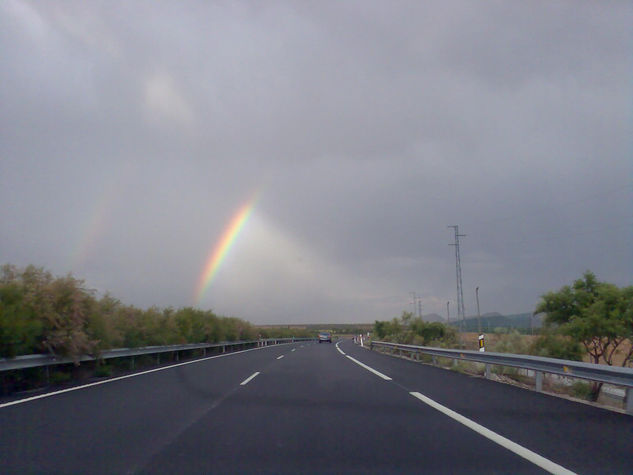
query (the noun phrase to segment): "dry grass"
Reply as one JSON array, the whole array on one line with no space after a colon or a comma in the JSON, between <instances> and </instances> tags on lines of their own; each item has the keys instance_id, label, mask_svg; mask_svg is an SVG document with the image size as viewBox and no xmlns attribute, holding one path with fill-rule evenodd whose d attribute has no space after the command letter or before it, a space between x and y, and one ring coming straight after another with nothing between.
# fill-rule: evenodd
<instances>
[{"instance_id":1,"label":"dry grass","mask_svg":"<svg viewBox=\"0 0 633 475\"><path fill-rule=\"evenodd\" d=\"M613 366L621 366L625 357L631 349L632 343L627 340L621 344L613 358ZM466 350L478 350L478 333L462 333ZM505 334L499 334L491 333L489 334L485 334L485 341L486 347L489 351L493 351L492 349ZM538 335L520 335L520 337L528 347L530 345L538 338ZM583 361L591 363L589 355L584 355Z\"/></svg>"}]
</instances>

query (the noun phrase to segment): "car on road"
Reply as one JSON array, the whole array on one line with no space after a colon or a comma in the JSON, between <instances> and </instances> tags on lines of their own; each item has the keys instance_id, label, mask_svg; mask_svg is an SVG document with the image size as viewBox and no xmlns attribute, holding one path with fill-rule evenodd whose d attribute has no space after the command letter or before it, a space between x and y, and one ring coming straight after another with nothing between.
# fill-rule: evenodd
<instances>
[{"instance_id":1,"label":"car on road","mask_svg":"<svg viewBox=\"0 0 633 475\"><path fill-rule=\"evenodd\" d=\"M327 332L319 332L318 339L319 343L326 342L332 343L331 333Z\"/></svg>"}]
</instances>

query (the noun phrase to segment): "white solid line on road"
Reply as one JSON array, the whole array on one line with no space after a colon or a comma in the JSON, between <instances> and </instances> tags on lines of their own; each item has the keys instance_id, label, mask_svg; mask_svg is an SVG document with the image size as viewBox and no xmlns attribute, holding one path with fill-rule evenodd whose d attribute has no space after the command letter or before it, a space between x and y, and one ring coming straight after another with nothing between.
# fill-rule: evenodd
<instances>
[{"instance_id":1,"label":"white solid line on road","mask_svg":"<svg viewBox=\"0 0 633 475\"><path fill-rule=\"evenodd\" d=\"M292 352L296 351L296 348L294 348L290 351Z\"/></svg>"},{"instance_id":2,"label":"white solid line on road","mask_svg":"<svg viewBox=\"0 0 633 475\"><path fill-rule=\"evenodd\" d=\"M281 355L279 356L275 359L279 360L283 358L284 356L285 355Z\"/></svg>"},{"instance_id":3,"label":"white solid line on road","mask_svg":"<svg viewBox=\"0 0 633 475\"><path fill-rule=\"evenodd\" d=\"M340 342L335 345L336 349L343 355L347 355L338 347L340 346L338 346Z\"/></svg>"},{"instance_id":4,"label":"white solid line on road","mask_svg":"<svg viewBox=\"0 0 633 475\"><path fill-rule=\"evenodd\" d=\"M256 372L250 376L242 382L239 384L243 386L247 384L258 375L260 374L260 372Z\"/></svg>"},{"instance_id":5,"label":"white solid line on road","mask_svg":"<svg viewBox=\"0 0 633 475\"><path fill-rule=\"evenodd\" d=\"M383 379L389 381L393 379L388 376L387 376L357 360L348 355L344 355L348 358L357 364L371 372L375 374Z\"/></svg>"},{"instance_id":6,"label":"white solid line on road","mask_svg":"<svg viewBox=\"0 0 633 475\"><path fill-rule=\"evenodd\" d=\"M270 347L261 347L259 348L255 348L217 355L176 364L153 369L100 381L83 385L47 393L1 404L0 403L0 408L16 405L69 392L109 383L121 380L135 377L147 374L196 363L213 359L236 355L240 353L265 349Z\"/></svg>"},{"instance_id":7,"label":"white solid line on road","mask_svg":"<svg viewBox=\"0 0 633 475\"><path fill-rule=\"evenodd\" d=\"M410 392L411 395L428 405L450 417L483 436L507 449L551 473L556 474L575 475L575 473L561 466L502 436L473 421L425 396L418 392Z\"/></svg>"}]
</instances>

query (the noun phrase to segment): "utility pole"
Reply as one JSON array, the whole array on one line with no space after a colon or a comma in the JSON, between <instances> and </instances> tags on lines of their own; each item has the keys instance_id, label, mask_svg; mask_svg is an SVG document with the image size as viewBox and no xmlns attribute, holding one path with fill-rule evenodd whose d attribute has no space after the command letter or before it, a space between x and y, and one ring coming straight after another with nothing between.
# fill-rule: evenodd
<instances>
[{"instance_id":1,"label":"utility pole","mask_svg":"<svg viewBox=\"0 0 633 475\"><path fill-rule=\"evenodd\" d=\"M447 323L450 324L450 309L449 307L450 301L448 301L446 302L447 310Z\"/></svg>"},{"instance_id":2,"label":"utility pole","mask_svg":"<svg viewBox=\"0 0 633 475\"><path fill-rule=\"evenodd\" d=\"M455 238L455 242L448 245L455 246L456 266L457 294L458 314L458 321L461 325L461 331L465 331L465 314L463 294L462 283L462 275L460 257L459 238L467 236L463 234L459 234L458 225L452 225L448 228L454 228Z\"/></svg>"},{"instance_id":3,"label":"utility pole","mask_svg":"<svg viewBox=\"0 0 633 475\"><path fill-rule=\"evenodd\" d=\"M422 318L422 304L421 299L422 298L418 297L418 302L417 300L418 306L418 317Z\"/></svg>"}]
</instances>

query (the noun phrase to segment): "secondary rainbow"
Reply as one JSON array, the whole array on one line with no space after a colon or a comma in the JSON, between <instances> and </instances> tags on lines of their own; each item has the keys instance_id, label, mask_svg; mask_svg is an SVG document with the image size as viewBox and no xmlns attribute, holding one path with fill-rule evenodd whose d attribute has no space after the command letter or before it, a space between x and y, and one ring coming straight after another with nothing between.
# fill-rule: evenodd
<instances>
[{"instance_id":1,"label":"secondary rainbow","mask_svg":"<svg viewBox=\"0 0 633 475\"><path fill-rule=\"evenodd\" d=\"M236 214L231 219L220 238L209 254L202 273L197 284L195 295L195 301L197 305L214 278L226 256L249 218L254 208L257 196L254 196L238 210Z\"/></svg>"}]
</instances>

